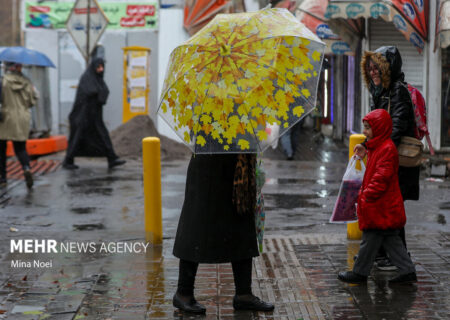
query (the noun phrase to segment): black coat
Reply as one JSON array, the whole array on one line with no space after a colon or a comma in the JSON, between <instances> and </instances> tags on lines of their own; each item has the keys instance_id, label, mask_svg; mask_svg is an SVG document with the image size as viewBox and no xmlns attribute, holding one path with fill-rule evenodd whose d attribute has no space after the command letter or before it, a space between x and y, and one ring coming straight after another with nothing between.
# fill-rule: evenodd
<instances>
[{"instance_id":1,"label":"black coat","mask_svg":"<svg viewBox=\"0 0 450 320\"><path fill-rule=\"evenodd\" d=\"M254 257L259 255L257 247L254 210L240 214L238 214L232 201L233 181L237 158L237 154L219 154L215 155L195 155L191 158L187 173L185 196L184 202L178 226L173 253L177 258L202 263L219 263L237 261Z\"/></svg>"},{"instance_id":2,"label":"black coat","mask_svg":"<svg viewBox=\"0 0 450 320\"><path fill-rule=\"evenodd\" d=\"M370 110L379 109L389 109L393 124L393 128L391 138L397 147L398 146L402 136L407 136L414 137L414 132L415 122L413 105L410 96L407 85L404 81L404 75L402 71L402 60L399 52L396 47L382 47L373 52L366 52L363 58L362 63L363 76L372 95L373 103ZM419 200L419 186L420 166L411 168L407 167L399 167L399 182L402 195L404 200ZM381 70L382 84L383 88L380 94L375 94L375 89L368 73L367 66L369 58L378 65Z\"/></svg>"},{"instance_id":3,"label":"black coat","mask_svg":"<svg viewBox=\"0 0 450 320\"><path fill-rule=\"evenodd\" d=\"M70 130L69 144L66 158L71 159L77 156L102 157L106 157L111 161L117 158L110 139L108 131L103 121L103 106L106 102L109 94L109 91L103 79L103 74L97 74L96 69L100 63L104 66L104 61L99 58L95 58L91 63L88 68L83 74L80 80L72 110L69 116Z\"/></svg>"}]
</instances>

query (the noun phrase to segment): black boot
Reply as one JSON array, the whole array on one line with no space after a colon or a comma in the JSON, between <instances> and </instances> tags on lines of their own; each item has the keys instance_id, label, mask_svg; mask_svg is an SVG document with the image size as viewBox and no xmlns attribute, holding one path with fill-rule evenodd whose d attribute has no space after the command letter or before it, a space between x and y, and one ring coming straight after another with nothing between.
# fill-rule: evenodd
<instances>
[{"instance_id":1,"label":"black boot","mask_svg":"<svg viewBox=\"0 0 450 320\"><path fill-rule=\"evenodd\" d=\"M235 295L233 299L233 308L236 310L247 310L260 311L269 312L274 310L274 305L270 303L268 303L260 299L252 294L246 294L242 295Z\"/></svg>"},{"instance_id":2,"label":"black boot","mask_svg":"<svg viewBox=\"0 0 450 320\"><path fill-rule=\"evenodd\" d=\"M119 166L125 164L126 162L125 160L118 158L115 159L110 161L108 161L108 168L111 169L117 166Z\"/></svg>"},{"instance_id":3,"label":"black boot","mask_svg":"<svg viewBox=\"0 0 450 320\"><path fill-rule=\"evenodd\" d=\"M71 159L66 158L63 162L62 165L63 168L69 170L74 170L79 168L79 166L75 165L74 162L73 158Z\"/></svg>"},{"instance_id":4,"label":"black boot","mask_svg":"<svg viewBox=\"0 0 450 320\"><path fill-rule=\"evenodd\" d=\"M202 314L206 313L206 309L202 304L198 303L194 297L195 296L183 296L176 292L173 298L173 306L183 311L198 314Z\"/></svg>"},{"instance_id":5,"label":"black boot","mask_svg":"<svg viewBox=\"0 0 450 320\"><path fill-rule=\"evenodd\" d=\"M24 176L27 187L30 189L32 188L34 182L33 181L33 177L31 172L30 167L27 166L23 168L24 172Z\"/></svg>"},{"instance_id":6,"label":"black boot","mask_svg":"<svg viewBox=\"0 0 450 320\"><path fill-rule=\"evenodd\" d=\"M363 283L367 282L367 276L360 275L355 273L352 271L348 271L344 272L339 272L338 277L338 279L344 282L356 284Z\"/></svg>"}]
</instances>

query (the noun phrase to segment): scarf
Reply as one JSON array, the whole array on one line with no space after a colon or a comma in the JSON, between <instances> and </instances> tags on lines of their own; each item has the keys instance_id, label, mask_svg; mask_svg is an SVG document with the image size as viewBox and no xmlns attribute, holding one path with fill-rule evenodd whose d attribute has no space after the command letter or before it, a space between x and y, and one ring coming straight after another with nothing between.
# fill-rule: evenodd
<instances>
[{"instance_id":1,"label":"scarf","mask_svg":"<svg viewBox=\"0 0 450 320\"><path fill-rule=\"evenodd\" d=\"M238 154L234 175L233 190L232 199L238 213L241 214L248 212L254 214L256 205L256 178L255 174L256 166L256 154Z\"/></svg>"},{"instance_id":2,"label":"scarf","mask_svg":"<svg viewBox=\"0 0 450 320\"><path fill-rule=\"evenodd\" d=\"M372 95L374 98L378 98L382 93L383 92L383 88L382 84L378 85L379 86L374 85L373 81L371 79L370 84L370 91Z\"/></svg>"}]
</instances>

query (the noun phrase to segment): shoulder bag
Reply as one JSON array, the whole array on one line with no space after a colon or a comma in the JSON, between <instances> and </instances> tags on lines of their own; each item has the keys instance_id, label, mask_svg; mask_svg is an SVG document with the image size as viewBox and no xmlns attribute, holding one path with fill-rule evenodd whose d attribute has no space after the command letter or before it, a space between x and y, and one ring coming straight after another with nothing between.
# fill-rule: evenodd
<instances>
[{"instance_id":1,"label":"shoulder bag","mask_svg":"<svg viewBox=\"0 0 450 320\"><path fill-rule=\"evenodd\" d=\"M397 148L399 156L399 165L405 167L416 167L420 165L422 161L422 155L424 147L420 140L413 137L407 136L402 136L400 143ZM388 113L390 114L390 93L389 95Z\"/></svg>"}]
</instances>

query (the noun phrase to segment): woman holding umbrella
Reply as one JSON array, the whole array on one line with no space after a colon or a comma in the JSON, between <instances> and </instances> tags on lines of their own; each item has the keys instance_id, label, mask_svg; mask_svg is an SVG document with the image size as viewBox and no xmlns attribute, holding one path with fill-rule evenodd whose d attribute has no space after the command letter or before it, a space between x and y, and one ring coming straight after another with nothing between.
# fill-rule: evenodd
<instances>
[{"instance_id":1,"label":"woman holding umbrella","mask_svg":"<svg viewBox=\"0 0 450 320\"><path fill-rule=\"evenodd\" d=\"M188 167L185 196L173 250L174 255L180 259L178 289L173 298L173 305L181 310L204 314L206 309L194 299L194 283L199 263L218 263L231 262L236 290L233 300L234 310L273 311L274 305L261 300L252 293L252 259L259 255L255 222L257 187L255 174L256 154L265 150L279 135L269 136L266 129L276 124L281 128L282 134L313 109L321 63L325 45L286 10L277 8L248 13L219 15L194 36L172 52L158 112L192 150L194 154Z\"/></svg>"},{"instance_id":2,"label":"woman holding umbrella","mask_svg":"<svg viewBox=\"0 0 450 320\"><path fill-rule=\"evenodd\" d=\"M258 251L255 224L256 180L255 176L256 154L221 154L207 155L193 155L188 168L186 184L185 198L178 226L173 253L180 259L178 287L173 299L173 305L180 310L197 313L205 313L205 307L197 302L194 297L194 283L199 263L220 263L231 262L236 290L232 306L237 310L273 311L274 305L263 301L252 294L251 286L252 278L252 258L259 255Z\"/></svg>"},{"instance_id":3,"label":"woman holding umbrella","mask_svg":"<svg viewBox=\"0 0 450 320\"><path fill-rule=\"evenodd\" d=\"M33 180L30 168L30 162L28 154L26 150L26 141L29 135L31 115L30 108L36 104L38 96L30 80L22 74L22 65L14 62L6 62L6 73L2 80L1 86L2 116L2 120L0 124L0 184L5 185L7 181L6 168L6 153L7 141L11 140L13 143L15 154L22 166L27 186L30 189L33 185Z\"/></svg>"}]
</instances>

